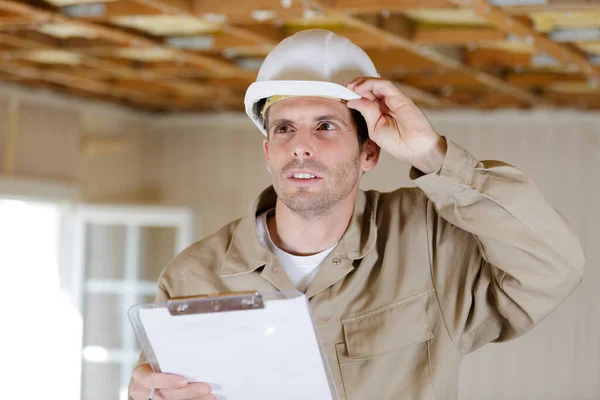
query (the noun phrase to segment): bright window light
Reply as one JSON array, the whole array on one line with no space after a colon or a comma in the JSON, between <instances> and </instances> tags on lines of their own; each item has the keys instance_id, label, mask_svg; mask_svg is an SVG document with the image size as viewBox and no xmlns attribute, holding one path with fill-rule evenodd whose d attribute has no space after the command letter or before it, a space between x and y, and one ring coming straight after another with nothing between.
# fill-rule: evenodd
<instances>
[{"instance_id":1,"label":"bright window light","mask_svg":"<svg viewBox=\"0 0 600 400\"><path fill-rule=\"evenodd\" d=\"M107 362L109 358L109 354L106 348L99 346L86 346L83 350L83 357L85 361L99 363Z\"/></svg>"},{"instance_id":2,"label":"bright window light","mask_svg":"<svg viewBox=\"0 0 600 400\"><path fill-rule=\"evenodd\" d=\"M59 270L59 244L61 228L61 208L58 204L0 199L0 267L2 275L3 287L0 293L0 301L2 305L3 325L0 342L0 353L2 357L0 373L8 384L3 387L3 398L22 398L25 389L28 398L46 398L52 393L60 393L60 399L80 399L80 384L82 321L81 315L68 302L68 293L61 293Z\"/></svg>"}]
</instances>

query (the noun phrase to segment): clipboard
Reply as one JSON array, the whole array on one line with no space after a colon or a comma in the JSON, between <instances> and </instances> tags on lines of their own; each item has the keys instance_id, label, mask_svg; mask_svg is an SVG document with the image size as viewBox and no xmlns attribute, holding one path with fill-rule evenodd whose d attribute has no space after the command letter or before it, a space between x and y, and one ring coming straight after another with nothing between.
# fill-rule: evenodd
<instances>
[{"instance_id":1,"label":"clipboard","mask_svg":"<svg viewBox=\"0 0 600 400\"><path fill-rule=\"evenodd\" d=\"M148 362L154 371L182 375L190 382L206 382L211 385L213 394L220 400L305 400L335 400L339 399L327 360L315 328L307 298L299 292L293 294L246 292L238 292L196 297L176 298L163 302L135 305L129 309L128 315Z\"/></svg>"}]
</instances>

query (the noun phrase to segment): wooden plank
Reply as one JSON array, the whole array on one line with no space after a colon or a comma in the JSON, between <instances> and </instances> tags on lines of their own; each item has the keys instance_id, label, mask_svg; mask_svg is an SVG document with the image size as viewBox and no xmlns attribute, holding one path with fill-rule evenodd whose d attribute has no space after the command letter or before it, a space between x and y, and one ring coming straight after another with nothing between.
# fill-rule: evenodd
<instances>
[{"instance_id":1,"label":"wooden plank","mask_svg":"<svg viewBox=\"0 0 600 400\"><path fill-rule=\"evenodd\" d=\"M330 9L341 12L358 13L379 13L383 10L389 10L389 12L400 12L413 9L424 8L438 9L439 8L452 8L455 6L448 0L373 0L369 1L359 0L331 0L326 3ZM194 0L195 6L194 11L197 13L222 13L226 14L234 9L236 13L250 13L255 10L259 9L274 10L279 10L284 9L281 0L258 0L248 1L226 0ZM290 1L290 8L302 7L302 1Z\"/></svg>"},{"instance_id":2,"label":"wooden plank","mask_svg":"<svg viewBox=\"0 0 600 400\"><path fill-rule=\"evenodd\" d=\"M509 84L501 79L483 72L474 70L460 61L456 60L431 49L412 42L408 39L402 37L383 30L353 17L330 9L319 3L315 3L329 14L334 15L342 19L352 26L374 36L379 37L384 43L404 49L419 55L448 69L459 70L471 74L479 81L493 89L506 93L530 104L536 104L545 103L544 100L533 94Z\"/></svg>"},{"instance_id":3,"label":"wooden plank","mask_svg":"<svg viewBox=\"0 0 600 400\"><path fill-rule=\"evenodd\" d=\"M429 70L435 70L440 66L435 62L427 58L401 48L391 48L387 49L383 48L377 48L375 49L367 49L366 52L372 60L378 71L382 74L404 73L408 71Z\"/></svg>"},{"instance_id":4,"label":"wooden plank","mask_svg":"<svg viewBox=\"0 0 600 400\"><path fill-rule=\"evenodd\" d=\"M546 92L548 93L544 93L544 97L548 98L556 104L564 108L569 107L586 110L589 109L596 109L600 108L600 95L596 94L573 94L550 92Z\"/></svg>"},{"instance_id":5,"label":"wooden plank","mask_svg":"<svg viewBox=\"0 0 600 400\"><path fill-rule=\"evenodd\" d=\"M516 86L531 88L538 87L542 88L550 82L572 82L574 81L587 82L586 78L580 74L573 74L545 73L542 72L538 73L521 73L509 74L504 78Z\"/></svg>"},{"instance_id":6,"label":"wooden plank","mask_svg":"<svg viewBox=\"0 0 600 400\"><path fill-rule=\"evenodd\" d=\"M355 29L349 30L340 31L336 32L338 34L348 39L366 51L371 49L375 50L376 49L388 48L391 47L387 45L378 37L373 36L359 30Z\"/></svg>"},{"instance_id":7,"label":"wooden plank","mask_svg":"<svg viewBox=\"0 0 600 400\"><path fill-rule=\"evenodd\" d=\"M477 69L486 70L499 70L506 69L506 67L513 69L522 69L531 66L532 55L527 53L522 53L506 51L496 49L480 48L470 50L465 53L465 62L470 66Z\"/></svg>"},{"instance_id":8,"label":"wooden plank","mask_svg":"<svg viewBox=\"0 0 600 400\"><path fill-rule=\"evenodd\" d=\"M157 48L165 48L160 42L149 39L144 36L123 31L119 29L91 23L71 18L66 17L61 14L37 9L31 6L11 1L0 1L0 9L18 14L31 16L40 20L50 20L53 22L68 22L72 24L78 25L94 31L97 36L122 45L138 47ZM215 59L190 52L182 51L177 51L181 60L194 65L211 70L219 70L220 73L224 74L228 73L234 75L240 70L237 66Z\"/></svg>"},{"instance_id":9,"label":"wooden plank","mask_svg":"<svg viewBox=\"0 0 600 400\"><path fill-rule=\"evenodd\" d=\"M381 21L380 25L376 25L385 31L393 34L397 36L411 39L413 36L415 28L413 22L406 17L400 14L389 14L389 15L381 17Z\"/></svg>"},{"instance_id":10,"label":"wooden plank","mask_svg":"<svg viewBox=\"0 0 600 400\"><path fill-rule=\"evenodd\" d=\"M164 13L170 15L194 15L197 11L191 2L184 0L135 0L143 3L145 5L153 7L160 10ZM263 45L275 45L271 38L263 36L250 30L229 25L226 23L222 23L222 31L227 34L237 39L237 43L230 45L233 46L243 46L252 43ZM236 8L245 3L241 2L237 2ZM255 11L257 8L253 8Z\"/></svg>"},{"instance_id":11,"label":"wooden plank","mask_svg":"<svg viewBox=\"0 0 600 400\"><path fill-rule=\"evenodd\" d=\"M372 23L381 24L383 29L388 29L395 35L402 35L409 38L412 34L412 23L402 15L394 14L385 18L377 16L375 21L369 21ZM222 29L231 35L245 40L250 39L261 45L268 45L273 46L276 44L268 37L264 37L252 31L238 27L234 27L224 24ZM436 107L442 107L442 100L431 94L415 88L411 88L403 84L404 89L411 93L413 96L418 97L420 102ZM189 11L185 8L170 2L166 4L165 0L142 0L147 4L151 5L158 8L163 3L163 11L171 13L182 13L189 16ZM227 1L219 0L219 7L223 7ZM252 2L253 9L260 9L258 4ZM204 1L201 6L206 6L211 1ZM236 2L236 9L241 6L239 2ZM193 10L197 13L199 11L197 7ZM393 61L397 64L397 58ZM283 4L279 2L280 8ZM269 1L269 5L274 4ZM200 5L196 2L196 6Z\"/></svg>"},{"instance_id":12,"label":"wooden plank","mask_svg":"<svg viewBox=\"0 0 600 400\"><path fill-rule=\"evenodd\" d=\"M414 87L431 90L445 87L462 88L473 88L481 90L484 86L471 75L449 70L448 72L443 72L431 74L407 74L401 78L401 82Z\"/></svg>"},{"instance_id":13,"label":"wooden plank","mask_svg":"<svg viewBox=\"0 0 600 400\"><path fill-rule=\"evenodd\" d=\"M103 12L99 15L82 16L78 17L80 19L93 22L97 22L108 21L113 18L124 16L144 16L161 15L162 13L159 9L147 5L140 1L132 0L115 0L117 1L102 2L104 8Z\"/></svg>"},{"instance_id":14,"label":"wooden plank","mask_svg":"<svg viewBox=\"0 0 600 400\"><path fill-rule=\"evenodd\" d=\"M503 93L487 91L473 92L475 91L455 91L447 97L451 100L456 102L462 108L486 109L505 108L527 108L531 105L512 96ZM550 103L547 99L546 103Z\"/></svg>"},{"instance_id":15,"label":"wooden plank","mask_svg":"<svg viewBox=\"0 0 600 400\"><path fill-rule=\"evenodd\" d=\"M151 71L133 69L126 65L120 64L94 57L91 57L84 52L78 52L84 55L81 59L82 65L90 66L98 71L102 71L104 77L108 75L113 77L117 77L123 79L131 79L141 77L149 81L159 81L164 80L168 82L164 84L170 86L188 95L208 95L215 92L213 89L200 85L189 82L181 81L175 79L171 76L161 74ZM34 41L13 36L0 34L0 43L7 43L20 48L29 49L52 49L52 47L43 46ZM22 51L12 51L12 57L17 58L26 54ZM113 52L114 48L108 51Z\"/></svg>"},{"instance_id":16,"label":"wooden plank","mask_svg":"<svg viewBox=\"0 0 600 400\"><path fill-rule=\"evenodd\" d=\"M4 61L0 61L0 71L17 76L28 79L40 80L59 84L64 86L71 87L103 95L113 95L125 97L143 101L145 96L147 98L149 97L142 92L121 89L110 84L93 81L83 78L74 77L65 73L39 70L35 68L12 62Z\"/></svg>"},{"instance_id":17,"label":"wooden plank","mask_svg":"<svg viewBox=\"0 0 600 400\"><path fill-rule=\"evenodd\" d=\"M0 18L0 32L7 32L5 31L13 32L17 30L27 29L31 29L32 26L35 26L35 22L31 18L19 16L13 17L6 17Z\"/></svg>"},{"instance_id":18,"label":"wooden plank","mask_svg":"<svg viewBox=\"0 0 600 400\"><path fill-rule=\"evenodd\" d=\"M0 33L0 43L7 45L14 48L21 49L52 49L53 47L47 45L31 39L24 38L14 35Z\"/></svg>"},{"instance_id":19,"label":"wooden plank","mask_svg":"<svg viewBox=\"0 0 600 400\"><path fill-rule=\"evenodd\" d=\"M600 2L597 0L548 0L547 4L532 5L524 6L510 6L502 7L503 11L511 15L526 15L530 13L547 11L548 12L590 11L595 11L600 10Z\"/></svg>"},{"instance_id":20,"label":"wooden plank","mask_svg":"<svg viewBox=\"0 0 600 400\"><path fill-rule=\"evenodd\" d=\"M175 105L172 101L172 96L148 96L148 81L145 87L141 86L135 87L130 87L122 86L117 84L94 81L83 77L74 76L63 72L41 70L25 65L12 62L0 61L0 71L25 79L38 80L53 83L79 91L83 91L93 93L102 96L107 96L150 107L168 109ZM190 102L199 101L198 92L193 93L194 96L189 97L191 93L184 93L183 89L176 97L186 99ZM225 88L219 88L219 90L226 89L219 94L226 95L231 92ZM212 95L204 97L210 101L216 101ZM164 81L161 85L165 85Z\"/></svg>"},{"instance_id":21,"label":"wooden plank","mask_svg":"<svg viewBox=\"0 0 600 400\"><path fill-rule=\"evenodd\" d=\"M403 93L414 101L424 105L429 106L435 108L446 108L453 107L457 105L454 101L445 98L441 98L434 94L399 82L393 82L394 85Z\"/></svg>"},{"instance_id":22,"label":"wooden plank","mask_svg":"<svg viewBox=\"0 0 600 400\"><path fill-rule=\"evenodd\" d=\"M483 41L498 41L506 39L506 34L500 30L483 28L454 28L448 29L441 28L439 29L417 29L412 37L413 42L425 45L467 45Z\"/></svg>"},{"instance_id":23,"label":"wooden plank","mask_svg":"<svg viewBox=\"0 0 600 400\"><path fill-rule=\"evenodd\" d=\"M552 56L571 70L580 70L590 77L596 79L600 78L594 67L589 61L585 55L571 47L554 42L544 35L539 33L534 29L526 24L512 17L497 7L490 6L486 0L468 0L478 15L485 19L492 25L503 31L520 37L528 43L532 44L538 51Z\"/></svg>"}]
</instances>

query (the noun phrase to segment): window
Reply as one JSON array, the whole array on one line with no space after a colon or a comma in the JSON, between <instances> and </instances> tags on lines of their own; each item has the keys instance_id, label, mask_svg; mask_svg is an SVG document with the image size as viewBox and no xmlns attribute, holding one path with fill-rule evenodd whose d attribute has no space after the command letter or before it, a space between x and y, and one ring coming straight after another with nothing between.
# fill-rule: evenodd
<instances>
[{"instance_id":1,"label":"window","mask_svg":"<svg viewBox=\"0 0 600 400\"><path fill-rule=\"evenodd\" d=\"M137 362L140 351L140 346L127 316L127 310L136 303L153 302L157 291L156 281L160 273L176 254L192 242L194 218L190 210L176 208L108 205L96 206L87 205L79 208L77 214L74 235L75 240L74 273L79 275L79 308L83 316L83 331L82 400L127 399L127 389L133 367Z\"/></svg>"}]
</instances>

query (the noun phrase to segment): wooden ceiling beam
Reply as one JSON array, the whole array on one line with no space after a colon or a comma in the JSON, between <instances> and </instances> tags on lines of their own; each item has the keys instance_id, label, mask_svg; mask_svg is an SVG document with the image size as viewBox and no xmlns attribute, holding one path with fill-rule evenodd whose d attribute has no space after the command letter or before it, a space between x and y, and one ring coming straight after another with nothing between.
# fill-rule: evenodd
<instances>
[{"instance_id":1,"label":"wooden ceiling beam","mask_svg":"<svg viewBox=\"0 0 600 400\"><path fill-rule=\"evenodd\" d=\"M445 98L441 98L434 94L426 91L406 84L401 82L394 81L393 84L403 93L414 101L433 108L445 108L454 107L458 105L453 101Z\"/></svg>"},{"instance_id":2,"label":"wooden ceiling beam","mask_svg":"<svg viewBox=\"0 0 600 400\"><path fill-rule=\"evenodd\" d=\"M181 15L192 16L195 12L193 3L191 1L183 0L134 0L145 5L153 7L166 14L175 15ZM252 31L243 28L231 26L223 22L221 30L226 33L241 40L240 46L246 44L250 41L260 45L275 45L271 39L263 36Z\"/></svg>"},{"instance_id":3,"label":"wooden ceiling beam","mask_svg":"<svg viewBox=\"0 0 600 400\"><path fill-rule=\"evenodd\" d=\"M416 54L444 67L449 69L462 71L473 75L478 81L495 90L509 94L521 100L534 105L539 104L548 104L543 99L529 92L514 86L496 77L481 71L475 70L455 59L447 56L439 52L412 42L408 39L396 34L391 33L346 14L333 10L317 1L311 1L314 7L320 9L330 15L336 16L350 25L366 33L380 38L384 43L401 48Z\"/></svg>"},{"instance_id":4,"label":"wooden ceiling beam","mask_svg":"<svg viewBox=\"0 0 600 400\"><path fill-rule=\"evenodd\" d=\"M431 8L429 9L452 8L455 6L448 0L373 0L366 2L363 0L331 0L326 3L331 9L335 11L355 13L381 13L382 9L391 12L398 12L416 9ZM203 13L221 13L226 14L230 13L232 9L239 14L245 13L249 14L255 10L276 10L285 9L280 0L260 0L248 1L226 0L192 0L194 4L193 10L196 14ZM291 1L290 8L302 7L301 1Z\"/></svg>"},{"instance_id":5,"label":"wooden ceiling beam","mask_svg":"<svg viewBox=\"0 0 600 400\"><path fill-rule=\"evenodd\" d=\"M15 76L26 79L40 80L90 92L102 95L108 95L114 97L120 97L144 104L155 104L164 103L164 100L160 101L144 92L135 90L121 88L115 85L93 81L88 79L73 76L65 73L52 71L43 71L35 68L12 62L4 61L0 61L0 71Z\"/></svg>"},{"instance_id":6,"label":"wooden ceiling beam","mask_svg":"<svg viewBox=\"0 0 600 400\"><path fill-rule=\"evenodd\" d=\"M537 72L539 73L516 73L507 75L505 79L515 85L521 87L540 87L542 88L550 82L577 82L586 83L585 77L580 74L564 74Z\"/></svg>"},{"instance_id":7,"label":"wooden ceiling beam","mask_svg":"<svg viewBox=\"0 0 600 400\"><path fill-rule=\"evenodd\" d=\"M501 41L506 39L506 34L500 30L480 28L441 28L437 29L427 28L418 28L412 30L410 35L400 35L420 45L443 46L464 46L473 44L482 41ZM375 48L390 47L382 42L381 38L368 35L359 30L347 30L338 33L349 39L365 50Z\"/></svg>"},{"instance_id":8,"label":"wooden ceiling beam","mask_svg":"<svg viewBox=\"0 0 600 400\"><path fill-rule=\"evenodd\" d=\"M507 108L528 108L530 104L507 94L490 91L455 91L448 95L449 99L454 101L459 104L461 108L471 109L492 109L500 107ZM548 99L546 102L551 103Z\"/></svg>"},{"instance_id":9,"label":"wooden ceiling beam","mask_svg":"<svg viewBox=\"0 0 600 400\"><path fill-rule=\"evenodd\" d=\"M47 44L41 43L35 40L28 39L24 38L14 35L4 33L0 33L0 43L8 45L12 47L24 49L53 49L55 48Z\"/></svg>"},{"instance_id":10,"label":"wooden ceiling beam","mask_svg":"<svg viewBox=\"0 0 600 400\"><path fill-rule=\"evenodd\" d=\"M30 19L31 18L20 16L14 17L4 17L0 18L0 32L4 32L6 31L13 32L17 30L26 29L30 29L32 25L35 25L35 22Z\"/></svg>"},{"instance_id":11,"label":"wooden ceiling beam","mask_svg":"<svg viewBox=\"0 0 600 400\"><path fill-rule=\"evenodd\" d=\"M385 28L392 30L397 35L401 35L412 36L412 26L409 20L402 15L394 14L380 20ZM434 95L419 89L400 84L408 96L430 106L435 107L449 106L453 103L438 98ZM238 27L233 27L223 23L223 31L241 39L250 39L255 40L257 44L273 46L277 43L254 32ZM172 1L167 2L164 0L137 0L145 2L144 4L159 8L164 12L173 14L176 13L181 13L185 15L191 15L185 6L187 2L180 0L175 5ZM253 3L253 8L258 6ZM218 1L222 5L223 1ZM195 12L199 12L196 7ZM206 5L207 1L202 4ZM376 23L380 21L372 21Z\"/></svg>"},{"instance_id":12,"label":"wooden ceiling beam","mask_svg":"<svg viewBox=\"0 0 600 400\"><path fill-rule=\"evenodd\" d=\"M418 29L414 31L411 40L419 44L426 45L467 45L483 41L501 41L506 39L506 34L502 30L483 28L448 28L430 29Z\"/></svg>"},{"instance_id":13,"label":"wooden ceiling beam","mask_svg":"<svg viewBox=\"0 0 600 400\"><path fill-rule=\"evenodd\" d=\"M115 17L126 16L138 16L157 15L163 13L168 14L176 10L191 15L199 16L212 15L221 15L226 17L230 24L254 22L260 22L258 18L253 17L253 13L258 10L271 11L277 16L273 19L283 20L301 17L305 7L301 1L290 1L288 7L279 0L256 0L252 1L222 0L163 0L159 2L140 0L117 0L103 3L104 11L99 15L84 16L81 18L92 21L105 21ZM361 0L342 0L340 1L330 1L329 5L336 11L359 14L380 14L384 9L386 13L404 12L415 9L430 9L451 8L456 7L448 0L376 0L368 2Z\"/></svg>"},{"instance_id":14,"label":"wooden ceiling beam","mask_svg":"<svg viewBox=\"0 0 600 400\"><path fill-rule=\"evenodd\" d=\"M461 0L465 5L470 4L477 14L486 20L492 25L505 32L519 37L536 48L541 53L550 55L570 69L576 71L580 70L589 77L595 79L600 79L600 75L584 54L573 48L553 41L545 35L538 32L532 27L509 15L498 7L491 6L486 0Z\"/></svg>"},{"instance_id":15,"label":"wooden ceiling beam","mask_svg":"<svg viewBox=\"0 0 600 400\"><path fill-rule=\"evenodd\" d=\"M202 85L178 79L175 77L147 70L139 71L128 66L91 56L87 54L78 53L81 57L80 61L81 65L86 65L98 71L102 72L102 76L94 75L99 78L111 78L130 79L141 78L146 81L153 82L163 82L162 85L191 96L209 96L223 93L227 88L212 86ZM8 35L0 35L0 43L5 43L22 48L22 50L16 50L8 52L11 58L17 59L25 57L32 50L54 49L51 47L42 47L36 42Z\"/></svg>"},{"instance_id":16,"label":"wooden ceiling beam","mask_svg":"<svg viewBox=\"0 0 600 400\"><path fill-rule=\"evenodd\" d=\"M484 86L471 75L454 71L450 71L446 72L441 72L433 74L408 74L402 77L401 82L419 88L429 90L440 89L445 87L460 88L473 88L482 89Z\"/></svg>"},{"instance_id":17,"label":"wooden ceiling beam","mask_svg":"<svg viewBox=\"0 0 600 400\"><path fill-rule=\"evenodd\" d=\"M151 6L143 4L143 2L134 0L118 0L114 1L102 2L103 9L102 12L95 15L84 15L78 18L89 21L108 21L113 18L127 16L147 16L160 15L162 14L161 10Z\"/></svg>"},{"instance_id":18,"label":"wooden ceiling beam","mask_svg":"<svg viewBox=\"0 0 600 400\"><path fill-rule=\"evenodd\" d=\"M18 14L33 16L37 21L65 23L70 23L93 31L97 36L122 45L138 47L153 48L167 48L162 43L149 39L144 36L123 31L119 29L95 24L64 16L58 13L37 9L31 6L13 1L6 0L0 2L0 10L3 10ZM241 70L237 66L205 56L181 50L175 50L182 62L186 62L204 68L211 70L218 70L223 74L230 74L234 75Z\"/></svg>"},{"instance_id":19,"label":"wooden ceiling beam","mask_svg":"<svg viewBox=\"0 0 600 400\"><path fill-rule=\"evenodd\" d=\"M516 52L490 48L476 48L465 52L465 62L472 68L483 70L503 70L508 68L519 70L532 67L532 54L528 53Z\"/></svg>"},{"instance_id":20,"label":"wooden ceiling beam","mask_svg":"<svg viewBox=\"0 0 600 400\"><path fill-rule=\"evenodd\" d=\"M502 7L503 11L511 15L525 15L536 12L551 12L596 11L600 11L600 2L597 0L547 0L546 4L522 6L508 6Z\"/></svg>"},{"instance_id":21,"label":"wooden ceiling beam","mask_svg":"<svg viewBox=\"0 0 600 400\"><path fill-rule=\"evenodd\" d=\"M548 98L562 107L570 107L580 109L600 109L600 94L577 94L573 93L571 94L551 92L545 92L543 96Z\"/></svg>"}]
</instances>

